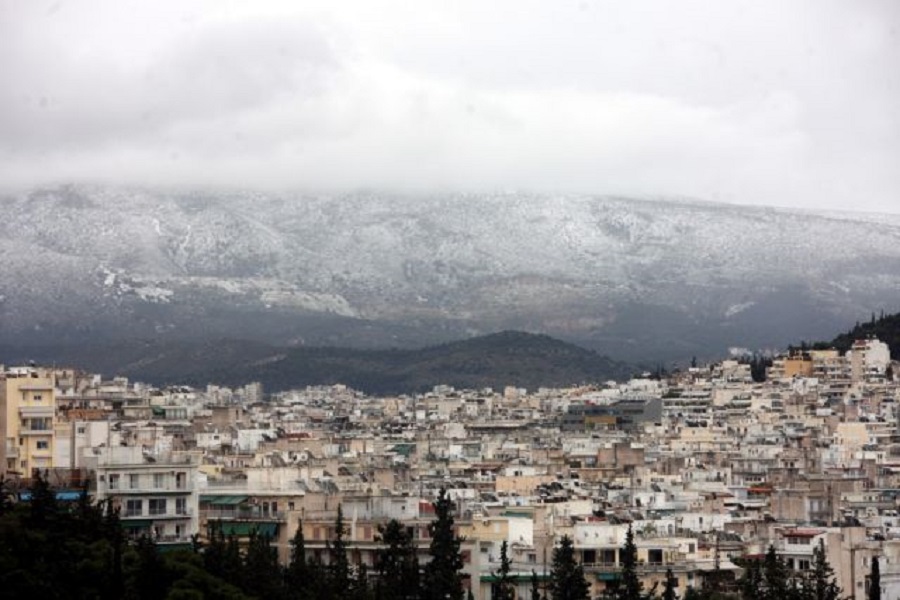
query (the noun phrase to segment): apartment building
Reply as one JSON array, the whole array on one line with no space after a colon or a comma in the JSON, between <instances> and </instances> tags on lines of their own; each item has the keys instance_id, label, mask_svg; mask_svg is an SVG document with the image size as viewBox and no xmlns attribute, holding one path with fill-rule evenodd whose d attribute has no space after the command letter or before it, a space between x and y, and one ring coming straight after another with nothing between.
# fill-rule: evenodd
<instances>
[{"instance_id":1,"label":"apartment building","mask_svg":"<svg viewBox=\"0 0 900 600\"><path fill-rule=\"evenodd\" d=\"M161 545L179 545L191 543L191 536L199 533L198 454L183 452L152 454L137 446L107 447L95 448L90 451L93 461L88 457L84 460L96 474L96 498L100 500L111 499L119 509L122 524L132 537L148 536Z\"/></svg>"},{"instance_id":2,"label":"apartment building","mask_svg":"<svg viewBox=\"0 0 900 600\"><path fill-rule=\"evenodd\" d=\"M48 469L55 466L54 461L55 392L55 374L49 370L29 366L6 369L0 376L0 432L4 441L0 449L0 467L3 473L19 474L28 478L34 469Z\"/></svg>"}]
</instances>

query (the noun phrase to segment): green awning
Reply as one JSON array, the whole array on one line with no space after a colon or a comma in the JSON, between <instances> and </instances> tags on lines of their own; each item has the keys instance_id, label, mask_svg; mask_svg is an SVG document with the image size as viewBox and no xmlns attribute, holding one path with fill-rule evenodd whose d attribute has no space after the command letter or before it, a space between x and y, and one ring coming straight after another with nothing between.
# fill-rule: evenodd
<instances>
[{"instance_id":1,"label":"green awning","mask_svg":"<svg viewBox=\"0 0 900 600\"><path fill-rule=\"evenodd\" d=\"M153 521L148 519L122 519L121 524L124 529L135 529L148 528L152 525Z\"/></svg>"},{"instance_id":2,"label":"green awning","mask_svg":"<svg viewBox=\"0 0 900 600\"><path fill-rule=\"evenodd\" d=\"M274 538L277 532L278 525L274 523L231 522L218 522L218 525L225 536L234 535L240 537L248 536L254 531L259 535L268 536Z\"/></svg>"},{"instance_id":3,"label":"green awning","mask_svg":"<svg viewBox=\"0 0 900 600\"><path fill-rule=\"evenodd\" d=\"M240 504L248 500L249 496L243 495L200 495L200 502L203 503L216 506L231 506Z\"/></svg>"},{"instance_id":4,"label":"green awning","mask_svg":"<svg viewBox=\"0 0 900 600\"><path fill-rule=\"evenodd\" d=\"M402 444L396 444L387 451L399 454L403 456L408 457L415 451L417 445L410 443Z\"/></svg>"}]
</instances>

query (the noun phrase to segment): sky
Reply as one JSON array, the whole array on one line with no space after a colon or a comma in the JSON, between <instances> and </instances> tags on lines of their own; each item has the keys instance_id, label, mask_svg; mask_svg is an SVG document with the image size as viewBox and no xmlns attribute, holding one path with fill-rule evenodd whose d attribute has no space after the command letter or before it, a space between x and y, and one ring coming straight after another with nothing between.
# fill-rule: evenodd
<instances>
[{"instance_id":1,"label":"sky","mask_svg":"<svg viewBox=\"0 0 900 600\"><path fill-rule=\"evenodd\" d=\"M900 212L900 2L893 0L648 0L382 1L0 0L0 187L18 189L71 182L324 191L591 193L670 197L812 209Z\"/></svg>"}]
</instances>

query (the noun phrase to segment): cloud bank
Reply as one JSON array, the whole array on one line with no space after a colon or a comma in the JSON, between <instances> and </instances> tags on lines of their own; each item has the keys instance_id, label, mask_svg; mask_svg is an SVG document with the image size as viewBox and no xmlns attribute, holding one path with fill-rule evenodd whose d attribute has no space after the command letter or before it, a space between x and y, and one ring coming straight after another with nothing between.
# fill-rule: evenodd
<instances>
[{"instance_id":1,"label":"cloud bank","mask_svg":"<svg viewBox=\"0 0 900 600\"><path fill-rule=\"evenodd\" d=\"M900 212L900 5L890 0L791 2L443 2L411 3L23 1L0 4L0 69L8 83L0 88L0 183L8 189L72 181L337 191L364 188L417 192L506 190L688 196L731 202L811 208Z\"/></svg>"}]
</instances>

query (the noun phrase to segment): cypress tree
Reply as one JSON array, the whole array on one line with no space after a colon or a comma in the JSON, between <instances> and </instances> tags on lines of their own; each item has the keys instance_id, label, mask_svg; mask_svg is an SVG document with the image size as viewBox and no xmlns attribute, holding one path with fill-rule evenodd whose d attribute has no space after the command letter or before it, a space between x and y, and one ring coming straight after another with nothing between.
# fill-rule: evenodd
<instances>
[{"instance_id":1,"label":"cypress tree","mask_svg":"<svg viewBox=\"0 0 900 600\"><path fill-rule=\"evenodd\" d=\"M740 581L741 595L742 600L756 600L761 589L762 575L760 564L758 560L753 560L747 567Z\"/></svg>"},{"instance_id":2,"label":"cypress tree","mask_svg":"<svg viewBox=\"0 0 900 600\"><path fill-rule=\"evenodd\" d=\"M417 552L412 536L404 525L396 519L392 519L385 525L378 525L379 534L377 540L384 545L376 554L376 567L378 578L376 585L376 597L380 600L416 600L419 595L419 568Z\"/></svg>"},{"instance_id":3,"label":"cypress tree","mask_svg":"<svg viewBox=\"0 0 900 600\"><path fill-rule=\"evenodd\" d=\"M252 530L244 559L244 568L245 578L244 589L252 595L271 600L277 600L284 597L283 578L277 555L277 551L271 544L271 538Z\"/></svg>"},{"instance_id":4,"label":"cypress tree","mask_svg":"<svg viewBox=\"0 0 900 600\"><path fill-rule=\"evenodd\" d=\"M222 575L223 579L234 586L243 588L244 582L244 566L239 543L235 535L229 534L226 540L223 561L223 567L224 571Z\"/></svg>"},{"instance_id":5,"label":"cypress tree","mask_svg":"<svg viewBox=\"0 0 900 600\"><path fill-rule=\"evenodd\" d=\"M505 539L501 545L500 566L497 572L494 574L496 578L491 595L492 600L514 600L515 595L514 588L510 575L511 570L511 566L508 554L508 545Z\"/></svg>"},{"instance_id":6,"label":"cypress tree","mask_svg":"<svg viewBox=\"0 0 900 600\"><path fill-rule=\"evenodd\" d=\"M805 588L805 595L813 600L839 600L842 592L835 582L833 570L827 560L825 553L824 541L820 539L818 546L814 550L812 572Z\"/></svg>"},{"instance_id":7,"label":"cypress tree","mask_svg":"<svg viewBox=\"0 0 900 600\"><path fill-rule=\"evenodd\" d=\"M462 600L464 593L461 570L463 565L460 549L461 540L454 531L453 503L447 496L445 488L441 488L434 506L436 517L429 525L431 541L429 551L430 559L424 568L422 598L428 600Z\"/></svg>"},{"instance_id":8,"label":"cypress tree","mask_svg":"<svg viewBox=\"0 0 900 600\"><path fill-rule=\"evenodd\" d=\"M530 600L543 600L540 592L539 581L538 576L535 570L532 570L531 579L531 591Z\"/></svg>"},{"instance_id":9,"label":"cypress tree","mask_svg":"<svg viewBox=\"0 0 900 600\"><path fill-rule=\"evenodd\" d=\"M344 523L342 507L339 503L335 524L335 535L330 548L330 560L328 568L329 587L333 598L343 598L346 592L351 586L351 580L350 567L347 555L347 547L344 538Z\"/></svg>"},{"instance_id":10,"label":"cypress tree","mask_svg":"<svg viewBox=\"0 0 900 600\"><path fill-rule=\"evenodd\" d=\"M289 562L285 571L285 580L288 597L297 600L304 600L310 597L310 569L305 556L305 542L302 519L299 519L296 531L290 542L291 550Z\"/></svg>"},{"instance_id":11,"label":"cypress tree","mask_svg":"<svg viewBox=\"0 0 900 600\"><path fill-rule=\"evenodd\" d=\"M789 577L786 566L781 558L776 553L774 546L770 545L764 560L762 570L762 582L763 588L761 597L767 600L783 600L789 596Z\"/></svg>"},{"instance_id":12,"label":"cypress tree","mask_svg":"<svg viewBox=\"0 0 900 600\"><path fill-rule=\"evenodd\" d=\"M626 535L625 543L621 549L621 561L622 565L621 580L616 595L617 600L642 600L642 584L639 579L637 572L637 549L634 539L633 528L629 525Z\"/></svg>"},{"instance_id":13,"label":"cypress tree","mask_svg":"<svg viewBox=\"0 0 900 600\"><path fill-rule=\"evenodd\" d=\"M662 596L662 600L677 600L676 588L678 583L670 567L666 572L666 576L664 588Z\"/></svg>"},{"instance_id":14,"label":"cypress tree","mask_svg":"<svg viewBox=\"0 0 900 600\"><path fill-rule=\"evenodd\" d=\"M868 600L881 600L880 568L878 558L876 555L872 560L869 583L869 587Z\"/></svg>"}]
</instances>

